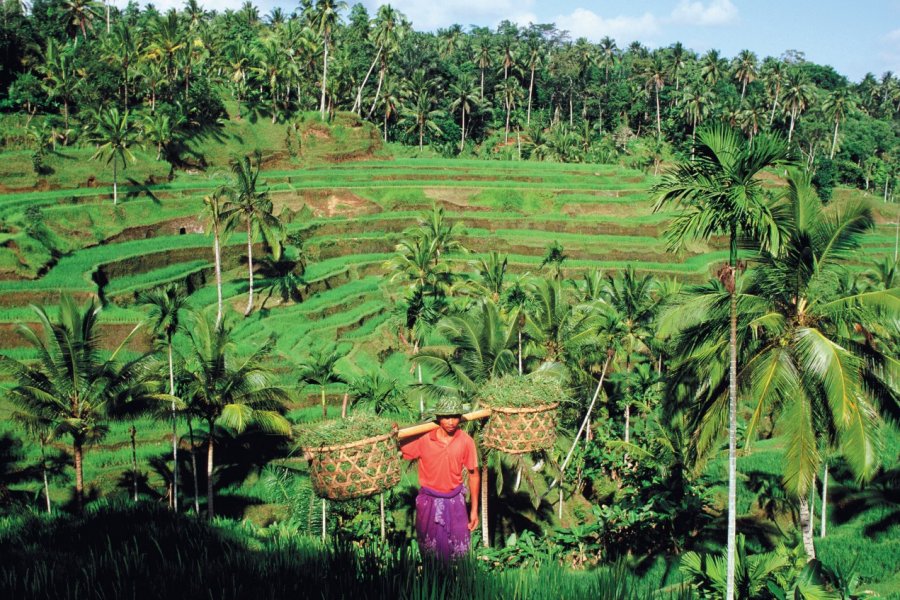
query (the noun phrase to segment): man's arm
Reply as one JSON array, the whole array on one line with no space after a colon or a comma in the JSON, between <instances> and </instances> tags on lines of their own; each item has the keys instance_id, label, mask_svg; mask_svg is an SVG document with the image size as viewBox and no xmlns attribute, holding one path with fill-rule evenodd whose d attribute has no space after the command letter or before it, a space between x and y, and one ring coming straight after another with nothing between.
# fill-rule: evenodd
<instances>
[{"instance_id":1,"label":"man's arm","mask_svg":"<svg viewBox=\"0 0 900 600\"><path fill-rule=\"evenodd\" d=\"M469 476L468 481L470 493L470 510L468 526L469 531L473 531L479 527L479 509L480 489L481 485L479 468L477 468L469 470Z\"/></svg>"}]
</instances>

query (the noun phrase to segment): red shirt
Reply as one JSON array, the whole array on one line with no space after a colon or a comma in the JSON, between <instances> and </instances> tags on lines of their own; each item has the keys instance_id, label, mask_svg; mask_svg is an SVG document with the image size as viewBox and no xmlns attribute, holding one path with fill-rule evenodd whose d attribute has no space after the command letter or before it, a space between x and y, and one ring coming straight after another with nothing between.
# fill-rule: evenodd
<instances>
[{"instance_id":1,"label":"red shirt","mask_svg":"<svg viewBox=\"0 0 900 600\"><path fill-rule=\"evenodd\" d=\"M438 429L402 445L403 459L412 460L418 459L419 484L441 492L451 491L462 483L462 468L473 471L478 467L477 454L474 441L465 431L457 430L447 445L438 438Z\"/></svg>"}]
</instances>

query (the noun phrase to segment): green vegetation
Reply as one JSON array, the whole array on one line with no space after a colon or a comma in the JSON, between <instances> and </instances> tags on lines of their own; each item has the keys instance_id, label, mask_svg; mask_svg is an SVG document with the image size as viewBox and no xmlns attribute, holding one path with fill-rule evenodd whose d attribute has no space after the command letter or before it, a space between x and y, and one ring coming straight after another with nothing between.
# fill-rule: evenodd
<instances>
[{"instance_id":1,"label":"green vegetation","mask_svg":"<svg viewBox=\"0 0 900 600\"><path fill-rule=\"evenodd\" d=\"M109 26L89 2L3 3L0 99L0 588L10 597L156 596L280 597L320 591L328 597L856 598L874 593L899 599L897 377L900 301L897 271L897 78L850 82L824 65L741 53L729 62L714 50L701 57L679 44L659 49L569 40L549 25L416 33L403 15L385 4L375 13L325 0L261 17L253 5L211 14L190 0L181 11L109 6ZM530 407L557 401L558 440L545 451L511 455L483 446L483 422L463 424L480 445L482 513L471 556L449 567L419 555L414 524L415 469L380 495L334 503L317 498L299 448L354 442L420 420L434 402L448 395L489 406Z\"/></svg>"}]
</instances>

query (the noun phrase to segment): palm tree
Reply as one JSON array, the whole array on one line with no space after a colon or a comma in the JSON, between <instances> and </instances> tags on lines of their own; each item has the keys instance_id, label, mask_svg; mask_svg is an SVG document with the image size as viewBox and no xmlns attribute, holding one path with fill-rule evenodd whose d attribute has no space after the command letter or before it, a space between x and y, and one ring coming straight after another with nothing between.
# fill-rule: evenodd
<instances>
[{"instance_id":1,"label":"palm tree","mask_svg":"<svg viewBox=\"0 0 900 600\"><path fill-rule=\"evenodd\" d=\"M856 101L847 88L840 88L828 94L823 103L822 108L826 115L834 121L834 131L830 154L829 158L833 160L837 143L838 135L838 130L841 120L845 118L848 112L856 108Z\"/></svg>"},{"instance_id":2,"label":"palm tree","mask_svg":"<svg viewBox=\"0 0 900 600\"><path fill-rule=\"evenodd\" d=\"M129 108L129 94L130 70L133 65L137 64L144 50L143 38L134 34L132 28L125 21L118 21L113 29L111 34L105 38L104 51L105 59L119 68L122 74L123 90L123 107Z\"/></svg>"},{"instance_id":3,"label":"palm tree","mask_svg":"<svg viewBox=\"0 0 900 600\"><path fill-rule=\"evenodd\" d=\"M701 58L701 78L711 89L721 79L724 70L723 65L723 61L718 50L711 49Z\"/></svg>"},{"instance_id":4,"label":"palm tree","mask_svg":"<svg viewBox=\"0 0 900 600\"><path fill-rule=\"evenodd\" d=\"M729 426L729 476L727 548L728 560L728 600L734 598L734 567L736 523L737 360L737 316L736 273L738 266L738 237L755 238L761 249L777 252L780 244L779 226L765 195L760 177L765 168L784 163L788 160L788 146L776 137L760 136L752 147L747 146L733 129L718 125L701 132L696 161L679 164L665 174L654 190L658 197L654 210L658 211L673 204L682 208L682 213L675 218L667 231L670 247L676 249L692 239L708 239L715 235L727 235L729 239L729 265L721 270L721 277L730 297L728 422Z\"/></svg>"},{"instance_id":5,"label":"palm tree","mask_svg":"<svg viewBox=\"0 0 900 600\"><path fill-rule=\"evenodd\" d=\"M492 49L490 36L482 35L477 42L477 49L476 64L480 71L480 93L479 100L484 101L484 75L486 69L490 68L492 61Z\"/></svg>"},{"instance_id":6,"label":"palm tree","mask_svg":"<svg viewBox=\"0 0 900 600\"><path fill-rule=\"evenodd\" d=\"M659 93L665 85L666 69L665 65L661 57L657 55L653 59L647 66L644 72L645 84L647 88L652 88L655 94L657 133L658 140L661 136L661 121Z\"/></svg>"},{"instance_id":7,"label":"palm tree","mask_svg":"<svg viewBox=\"0 0 900 600\"><path fill-rule=\"evenodd\" d=\"M41 72L45 76L47 93L50 98L58 98L63 104L62 109L65 131L69 131L69 108L74 96L77 86L81 80L75 68L69 45L62 48L50 38L44 53L42 66L38 67Z\"/></svg>"},{"instance_id":8,"label":"palm tree","mask_svg":"<svg viewBox=\"0 0 900 600\"><path fill-rule=\"evenodd\" d=\"M444 116L444 111L435 108L436 100L431 90L433 82L424 80L424 70L418 70L413 74L411 87L404 96L412 102L400 112L412 123L406 132L418 131L419 146L420 152L423 148L425 131L427 130L436 135L441 135L442 131L435 120Z\"/></svg>"},{"instance_id":9,"label":"palm tree","mask_svg":"<svg viewBox=\"0 0 900 600\"><path fill-rule=\"evenodd\" d=\"M791 141L796 121L802 112L806 110L814 97L814 87L806 81L801 72L793 72L788 74L787 78L786 87L784 91L784 106L788 110L790 117L790 123L788 137L788 144Z\"/></svg>"},{"instance_id":10,"label":"palm tree","mask_svg":"<svg viewBox=\"0 0 900 600\"><path fill-rule=\"evenodd\" d=\"M530 74L528 92L528 100L526 118L526 125L530 124L534 88L535 72L543 63L544 57L544 50L539 40L532 38L527 44L526 64L529 70Z\"/></svg>"},{"instance_id":11,"label":"palm tree","mask_svg":"<svg viewBox=\"0 0 900 600\"><path fill-rule=\"evenodd\" d=\"M157 113L152 113L145 117L142 123L143 134L146 140L156 145L157 149L157 153L156 160L159 161L165 154L166 160L170 159L175 160L176 157L170 157L171 145L178 135L179 128L186 124L185 118L181 115L176 115L176 120L174 123L169 114Z\"/></svg>"},{"instance_id":12,"label":"palm tree","mask_svg":"<svg viewBox=\"0 0 900 600\"><path fill-rule=\"evenodd\" d=\"M223 236L227 234L229 228L228 220L223 216L225 211L222 202L225 192L222 188L210 195L205 196L203 200L204 204L203 214L206 220L208 230L212 233L214 242L214 254L217 297L217 307L216 328L222 324L223 312L222 272L220 248Z\"/></svg>"},{"instance_id":13,"label":"palm tree","mask_svg":"<svg viewBox=\"0 0 900 600\"><path fill-rule=\"evenodd\" d=\"M682 115L690 120L691 126L691 152L692 160L695 152L696 132L697 127L711 112L711 106L714 99L713 93L704 88L698 84L690 87L686 86L683 96L684 102L682 109Z\"/></svg>"},{"instance_id":14,"label":"palm tree","mask_svg":"<svg viewBox=\"0 0 900 600\"><path fill-rule=\"evenodd\" d=\"M246 358L238 359L230 353L233 343L230 330L226 325L215 326L206 316L196 315L189 330L191 343L190 354L186 361L185 401L189 412L205 421L208 427L207 478L207 515L214 518L214 452L216 428L222 427L240 434L253 424L263 432L281 435L291 435L290 423L280 414L283 404L291 398L284 388L274 383L272 375L262 364L271 352L272 342L265 344Z\"/></svg>"},{"instance_id":15,"label":"palm tree","mask_svg":"<svg viewBox=\"0 0 900 600\"><path fill-rule=\"evenodd\" d=\"M373 41L378 47L375 57L357 93L357 97L353 111L362 109L362 92L369 77L376 64L380 63L379 75L377 87L369 115L373 113L378 103L379 96L387 75L391 56L399 50L400 43L407 33L408 27L405 16L387 4L380 6L374 20L372 37Z\"/></svg>"},{"instance_id":16,"label":"palm tree","mask_svg":"<svg viewBox=\"0 0 900 600\"><path fill-rule=\"evenodd\" d=\"M521 100L522 92L522 88L517 79L506 79L497 85L495 92L502 98L506 114L505 127L505 138L504 143L509 143L510 113L515 110L517 101Z\"/></svg>"},{"instance_id":17,"label":"palm tree","mask_svg":"<svg viewBox=\"0 0 900 600\"><path fill-rule=\"evenodd\" d=\"M272 214L273 207L267 189L259 190L257 181L260 169L261 154L257 151L255 155L256 166L252 164L250 156L245 156L230 163L233 176L232 182L223 190L228 200L220 213L222 220L230 225L243 221L247 236L248 275L249 287L248 303L243 315L248 316L253 310L253 269L252 246L257 233L261 233L276 259L280 256L283 236L283 226L279 219Z\"/></svg>"},{"instance_id":18,"label":"palm tree","mask_svg":"<svg viewBox=\"0 0 900 600\"><path fill-rule=\"evenodd\" d=\"M118 165L121 160L123 170L126 168L128 160L135 162L135 158L129 147L137 144L137 128L129 119L128 110L120 114L117 108L112 107L102 110L97 114L95 128L90 136L91 141L99 146L91 160L105 159L106 164L113 164L113 191L114 205L117 204L117 191Z\"/></svg>"},{"instance_id":19,"label":"palm tree","mask_svg":"<svg viewBox=\"0 0 900 600\"><path fill-rule=\"evenodd\" d=\"M149 307L148 317L154 334L159 342L165 346L167 354L169 385L169 394L174 398L176 394L175 383L175 374L173 354L173 342L175 334L181 329L181 312L187 308L187 297L182 288L174 284L167 285L141 294L139 302ZM177 513L178 507L178 443L176 409L176 404L173 400L171 404L173 473L172 506Z\"/></svg>"},{"instance_id":20,"label":"palm tree","mask_svg":"<svg viewBox=\"0 0 900 600\"><path fill-rule=\"evenodd\" d=\"M742 50L735 59L734 66L735 70L734 75L737 81L741 83L741 103L744 99L747 85L756 79L758 75L756 54L749 50Z\"/></svg>"},{"instance_id":21,"label":"palm tree","mask_svg":"<svg viewBox=\"0 0 900 600\"><path fill-rule=\"evenodd\" d=\"M72 27L81 32L82 38L86 40L87 36L86 32L87 28L93 29L93 20L99 16L100 6L95 0L65 0L63 9L67 16Z\"/></svg>"},{"instance_id":22,"label":"palm tree","mask_svg":"<svg viewBox=\"0 0 900 600\"><path fill-rule=\"evenodd\" d=\"M465 146L466 132L466 115L472 112L473 109L479 107L478 91L471 76L467 74L462 74L458 80L450 85L450 95L452 99L450 106L450 113L459 111L461 122L461 131L460 152L462 152Z\"/></svg>"},{"instance_id":23,"label":"palm tree","mask_svg":"<svg viewBox=\"0 0 900 600\"><path fill-rule=\"evenodd\" d=\"M687 54L682 42L677 42L669 47L666 56L667 66L675 82L675 88L676 92L675 101L677 107L678 99L677 91L680 91L679 82L679 73L686 67L686 58Z\"/></svg>"},{"instance_id":24,"label":"palm tree","mask_svg":"<svg viewBox=\"0 0 900 600\"><path fill-rule=\"evenodd\" d=\"M67 435L72 438L72 451L75 474L75 502L79 514L84 508L84 481L83 458L85 446L101 439L107 431L105 422L107 410L114 399L118 388L131 382L121 379L114 363L119 350L127 343L131 335L107 358L101 358L98 345L97 319L101 309L91 301L81 310L69 295L61 295L59 307L59 320L54 323L43 307L33 307L42 332L21 324L16 331L37 351L38 358L34 364L25 364L0 355L0 368L10 376L14 383L9 392L10 399L16 405L18 413L32 421L39 420L52 428L52 437Z\"/></svg>"},{"instance_id":25,"label":"palm tree","mask_svg":"<svg viewBox=\"0 0 900 600\"><path fill-rule=\"evenodd\" d=\"M327 385L334 383L340 383L344 381L335 369L338 362L345 357L346 353L340 351L335 345L322 347L312 352L308 358L301 360L298 365L299 381L304 384L316 385L320 387L323 418L327 418L327 409L325 389Z\"/></svg>"},{"instance_id":26,"label":"palm tree","mask_svg":"<svg viewBox=\"0 0 900 600\"><path fill-rule=\"evenodd\" d=\"M772 107L769 122L770 128L773 123L781 89L785 76L785 64L779 60L772 58L766 58L763 62L761 73L766 87L772 98Z\"/></svg>"},{"instance_id":27,"label":"palm tree","mask_svg":"<svg viewBox=\"0 0 900 600\"><path fill-rule=\"evenodd\" d=\"M575 355L582 349L597 341L598 313L593 303L577 304L570 302L566 287L558 280L549 280L541 278L530 287L531 306L525 327L529 337L538 345L544 362L560 362Z\"/></svg>"},{"instance_id":28,"label":"palm tree","mask_svg":"<svg viewBox=\"0 0 900 600\"><path fill-rule=\"evenodd\" d=\"M313 18L315 27L322 39L323 59L321 90L320 113L321 120L325 119L326 104L325 104L327 81L327 74L329 50L331 44L333 31L339 22L339 12L346 9L346 3L342 0L317 0Z\"/></svg>"},{"instance_id":29,"label":"palm tree","mask_svg":"<svg viewBox=\"0 0 900 600\"><path fill-rule=\"evenodd\" d=\"M822 457L818 448L824 445L839 449L860 481L871 477L877 466L878 407L894 396L887 374L895 363L886 340L890 336L881 325L887 316L900 310L900 292L893 290L847 292L834 284L842 272L841 262L853 256L861 244L861 235L875 226L869 209L860 205L825 212L806 175L791 171L782 217L783 237L781 254L763 251L738 300L741 311L742 358L738 381L742 395L751 401L752 413L744 437L749 448L762 419L773 413L780 414L786 442L783 464L783 483L789 495L798 501L801 529L808 559L815 558L809 497ZM695 288L694 295L676 313L686 317L678 345L689 349L681 361L709 387L700 415L698 440L702 447L710 445L725 418L724 369L712 348L724 346L726 334L721 324L728 305L727 295L716 285Z\"/></svg>"},{"instance_id":30,"label":"palm tree","mask_svg":"<svg viewBox=\"0 0 900 600\"><path fill-rule=\"evenodd\" d=\"M655 285L653 276L649 275L638 277L630 264L619 276L607 275L607 283L604 289L603 296L607 305L607 321L615 324L614 345L617 351L617 362L624 361L626 388L631 385L631 374L637 354L649 354L649 345L653 335L652 328L657 302L653 294ZM631 389L626 389L625 398L625 420L624 439L625 443L630 443L631 401ZM614 317L608 313L615 313Z\"/></svg>"},{"instance_id":31,"label":"palm tree","mask_svg":"<svg viewBox=\"0 0 900 600\"><path fill-rule=\"evenodd\" d=\"M486 296L489 296L495 303L499 302L504 290L504 280L506 275L508 264L508 256L501 256L498 252L492 251L487 258L480 258L474 265L481 277L481 281L479 286Z\"/></svg>"},{"instance_id":32,"label":"palm tree","mask_svg":"<svg viewBox=\"0 0 900 600\"><path fill-rule=\"evenodd\" d=\"M442 254L455 251L466 252L458 238L459 233L456 222L451 222L446 219L444 207L433 204L430 211L417 218L417 225L403 233L408 236L420 238L430 246L434 265L438 266Z\"/></svg>"}]
</instances>

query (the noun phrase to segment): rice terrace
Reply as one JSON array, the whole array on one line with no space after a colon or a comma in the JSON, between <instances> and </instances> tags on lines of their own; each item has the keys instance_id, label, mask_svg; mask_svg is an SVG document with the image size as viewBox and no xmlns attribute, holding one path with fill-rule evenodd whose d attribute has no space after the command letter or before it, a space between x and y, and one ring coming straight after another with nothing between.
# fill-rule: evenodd
<instances>
[{"instance_id":1,"label":"rice terrace","mask_svg":"<svg viewBox=\"0 0 900 600\"><path fill-rule=\"evenodd\" d=\"M265 598L536 599L583 598L900 599L900 204L900 77L842 73L803 48L774 56L745 31L741 51L691 50L686 42L651 44L580 30L566 15L542 25L478 8L469 27L429 20L424 4L332 1L153 4L75 0L5 1L0 8L0 592L6 598ZM727 0L673 2L665 21L687 40L754 11Z\"/></svg>"}]
</instances>

